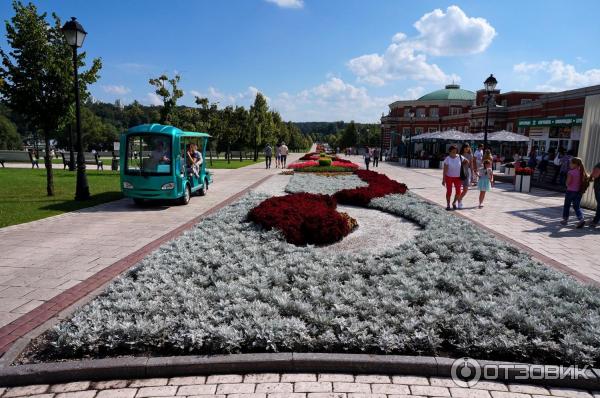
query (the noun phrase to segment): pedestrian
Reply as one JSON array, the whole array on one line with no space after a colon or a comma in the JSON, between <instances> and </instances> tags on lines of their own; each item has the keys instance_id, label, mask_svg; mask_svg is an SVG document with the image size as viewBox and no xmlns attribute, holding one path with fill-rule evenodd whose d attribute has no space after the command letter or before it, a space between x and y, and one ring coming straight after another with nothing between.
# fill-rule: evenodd
<instances>
[{"instance_id":1,"label":"pedestrian","mask_svg":"<svg viewBox=\"0 0 600 398\"><path fill-rule=\"evenodd\" d=\"M563 218L561 222L562 225L566 225L568 221L571 204L579 221L575 228L582 228L585 224L584 218L580 206L583 194L589 184L588 177L581 159L577 157L573 157L570 161L569 166L569 170L566 177L566 189L563 211Z\"/></svg>"},{"instance_id":2,"label":"pedestrian","mask_svg":"<svg viewBox=\"0 0 600 398\"><path fill-rule=\"evenodd\" d=\"M287 160L287 156L289 152L289 150L285 143L286 142L282 142L280 148L280 162L281 168L285 168L286 166Z\"/></svg>"},{"instance_id":3,"label":"pedestrian","mask_svg":"<svg viewBox=\"0 0 600 398\"><path fill-rule=\"evenodd\" d=\"M553 156L552 162L554 166L554 172L552 180L552 184L556 184L560 173L561 167L561 159L564 155L564 150L561 146L560 148L559 146L558 151L554 157ZM554 153L554 148L550 149L551 153Z\"/></svg>"},{"instance_id":4,"label":"pedestrian","mask_svg":"<svg viewBox=\"0 0 600 398\"><path fill-rule=\"evenodd\" d=\"M277 143L276 145L275 152L276 168L278 168L280 167L281 159L281 143Z\"/></svg>"},{"instance_id":5,"label":"pedestrian","mask_svg":"<svg viewBox=\"0 0 600 398\"><path fill-rule=\"evenodd\" d=\"M565 155L560 158L560 166L559 181L559 185L564 185L570 168L571 159L573 158L573 150L568 150Z\"/></svg>"},{"instance_id":6,"label":"pedestrian","mask_svg":"<svg viewBox=\"0 0 600 398\"><path fill-rule=\"evenodd\" d=\"M534 171L537 166L537 152L538 148L537 146L533 146L529 154L529 157L527 165Z\"/></svg>"},{"instance_id":7,"label":"pedestrian","mask_svg":"<svg viewBox=\"0 0 600 398\"><path fill-rule=\"evenodd\" d=\"M483 144L478 144L477 150L475 151L474 156L474 160L475 164L474 167L475 171L473 174L473 179L476 184L478 180L478 175L477 171L483 167L484 148Z\"/></svg>"},{"instance_id":8,"label":"pedestrian","mask_svg":"<svg viewBox=\"0 0 600 398\"><path fill-rule=\"evenodd\" d=\"M492 186L494 181L492 166L491 160L484 158L482 166L478 171L479 180L478 183L478 190L480 191L479 198L479 208L482 208L486 193L492 190Z\"/></svg>"},{"instance_id":9,"label":"pedestrian","mask_svg":"<svg viewBox=\"0 0 600 398\"><path fill-rule=\"evenodd\" d=\"M374 148L373 151L373 167L378 167L379 158L380 154L380 152L379 148Z\"/></svg>"},{"instance_id":10,"label":"pedestrian","mask_svg":"<svg viewBox=\"0 0 600 398\"><path fill-rule=\"evenodd\" d=\"M451 210L450 201L452 194L452 188L454 185L455 191L455 195L452 204L452 208L456 210L456 204L461 195L462 182L461 177L462 162L460 157L457 153L457 148L455 145L451 145L449 149L449 155L444 160L443 165L443 172L442 185L446 187L446 199L447 205L446 210Z\"/></svg>"},{"instance_id":11,"label":"pedestrian","mask_svg":"<svg viewBox=\"0 0 600 398\"><path fill-rule=\"evenodd\" d=\"M538 166L539 173L538 177L538 181L542 181L546 177L548 165L549 163L550 153L544 153L541 155L541 159Z\"/></svg>"},{"instance_id":12,"label":"pedestrian","mask_svg":"<svg viewBox=\"0 0 600 398\"><path fill-rule=\"evenodd\" d=\"M267 143L264 149L265 160L266 164L266 169L268 169L271 167L272 155L273 151L272 148L269 143Z\"/></svg>"},{"instance_id":13,"label":"pedestrian","mask_svg":"<svg viewBox=\"0 0 600 398\"><path fill-rule=\"evenodd\" d=\"M486 149L484 152L483 159L483 161L488 160L489 160L491 164L493 161L493 156L490 149Z\"/></svg>"},{"instance_id":14,"label":"pedestrian","mask_svg":"<svg viewBox=\"0 0 600 398\"><path fill-rule=\"evenodd\" d=\"M369 170L369 166L371 159L371 155L370 151L368 147L365 147L364 159L366 167L366 170Z\"/></svg>"},{"instance_id":15,"label":"pedestrian","mask_svg":"<svg viewBox=\"0 0 600 398\"><path fill-rule=\"evenodd\" d=\"M474 169L473 171L474 158L471 152L470 144L466 143L461 146L459 157L462 165L463 171L461 174L461 179L463 186L462 192L457 205L459 210L463 208L463 200L469 190L469 188L473 179Z\"/></svg>"},{"instance_id":16,"label":"pedestrian","mask_svg":"<svg viewBox=\"0 0 600 398\"><path fill-rule=\"evenodd\" d=\"M592 179L594 183L593 188L596 201L596 211L595 216L590 224L591 227L596 227L600 221L600 160L594 167L591 174L590 179Z\"/></svg>"}]
</instances>

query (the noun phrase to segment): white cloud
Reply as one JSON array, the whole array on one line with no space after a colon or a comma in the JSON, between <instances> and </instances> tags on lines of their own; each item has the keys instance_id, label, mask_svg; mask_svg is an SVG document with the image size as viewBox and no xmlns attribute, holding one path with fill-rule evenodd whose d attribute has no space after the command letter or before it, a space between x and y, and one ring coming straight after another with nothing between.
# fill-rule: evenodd
<instances>
[{"instance_id":1,"label":"white cloud","mask_svg":"<svg viewBox=\"0 0 600 398\"><path fill-rule=\"evenodd\" d=\"M131 92L131 89L122 85L103 85L102 87L103 91L110 94L119 95L125 95Z\"/></svg>"},{"instance_id":2,"label":"white cloud","mask_svg":"<svg viewBox=\"0 0 600 398\"><path fill-rule=\"evenodd\" d=\"M495 29L483 18L469 17L457 6L453 5L447 8L445 14L440 8L422 16L414 25L419 34L414 40L416 47L423 52L436 56L448 56L474 54L481 53L487 49L496 35Z\"/></svg>"},{"instance_id":3,"label":"white cloud","mask_svg":"<svg viewBox=\"0 0 600 398\"><path fill-rule=\"evenodd\" d=\"M329 77L325 82L314 87L303 90L295 94L284 92L274 97L271 105L281 113L284 119L298 121L319 121L354 120L360 122L377 122L382 112L387 112L389 104L400 99L410 99L415 98L425 90L419 86L406 90L403 96L371 96L365 87L358 87L344 81L337 77Z\"/></svg>"},{"instance_id":4,"label":"white cloud","mask_svg":"<svg viewBox=\"0 0 600 398\"><path fill-rule=\"evenodd\" d=\"M267 2L275 4L280 7L283 8L293 8L297 9L299 8L303 8L304 4L303 0L266 0Z\"/></svg>"},{"instance_id":5,"label":"white cloud","mask_svg":"<svg viewBox=\"0 0 600 398\"><path fill-rule=\"evenodd\" d=\"M161 105L164 103L163 102L159 96L155 93L149 92L151 93L147 93L146 98L146 103L150 104L151 105Z\"/></svg>"},{"instance_id":6,"label":"white cloud","mask_svg":"<svg viewBox=\"0 0 600 398\"><path fill-rule=\"evenodd\" d=\"M554 60L550 61L544 61L536 63L530 63L522 62L513 66L513 70L524 78L529 79L533 76L541 79L544 81L537 85L536 89L544 91L559 91L600 84L600 69L589 69L581 72L577 71L574 65L568 64L561 60Z\"/></svg>"},{"instance_id":7,"label":"white cloud","mask_svg":"<svg viewBox=\"0 0 600 398\"><path fill-rule=\"evenodd\" d=\"M249 86L245 91L231 94L222 92L213 87L210 87L205 91L190 90L189 93L195 97L208 98L210 102L218 102L221 107L230 106L250 106L254 102L256 95L260 90L253 86ZM268 102L270 101L269 97L265 96Z\"/></svg>"},{"instance_id":8,"label":"white cloud","mask_svg":"<svg viewBox=\"0 0 600 398\"><path fill-rule=\"evenodd\" d=\"M349 68L357 77L359 81L380 86L391 80L411 79L422 82L429 82L439 84L451 81L460 81L460 77L454 74L447 75L437 64L428 62L427 56L451 56L475 54L484 51L491 43L496 34L495 29L483 18L468 17L458 6L449 6L445 12L439 9L433 11L422 16L414 25L419 34L410 38L400 31L392 37L392 42L383 54L376 53L363 55L352 59L347 64Z\"/></svg>"}]
</instances>

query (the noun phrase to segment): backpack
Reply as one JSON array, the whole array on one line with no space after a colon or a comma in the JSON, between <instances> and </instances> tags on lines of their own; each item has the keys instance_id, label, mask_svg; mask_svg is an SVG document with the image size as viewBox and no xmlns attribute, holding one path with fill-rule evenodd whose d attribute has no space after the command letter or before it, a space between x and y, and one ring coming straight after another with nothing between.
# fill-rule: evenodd
<instances>
[{"instance_id":1,"label":"backpack","mask_svg":"<svg viewBox=\"0 0 600 398\"><path fill-rule=\"evenodd\" d=\"M579 192L583 195L586 192L590 185L590 177L585 174L584 174L582 179L580 188Z\"/></svg>"}]
</instances>

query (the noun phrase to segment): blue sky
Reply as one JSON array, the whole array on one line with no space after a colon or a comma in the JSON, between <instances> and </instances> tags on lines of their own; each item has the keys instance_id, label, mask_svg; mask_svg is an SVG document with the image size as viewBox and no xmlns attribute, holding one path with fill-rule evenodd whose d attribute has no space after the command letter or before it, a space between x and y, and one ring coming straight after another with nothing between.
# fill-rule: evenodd
<instances>
[{"instance_id":1,"label":"blue sky","mask_svg":"<svg viewBox=\"0 0 600 398\"><path fill-rule=\"evenodd\" d=\"M600 6L598 1L444 1L352 0L170 0L112 0L92 1L70 0L34 0L40 10L57 12L64 20L75 15L89 33L84 45L89 57L101 57L104 65L99 82L90 89L96 99L112 102L119 98L127 103L135 99L147 104L156 102L147 79L163 74L181 73L185 95L181 103L192 105L195 95L205 96L223 106L233 104L249 106L257 90L266 95L270 103L286 120L307 121L355 120L375 123L389 103L399 99L411 99L455 81L465 89L478 90L488 75L494 73L502 91L523 90L551 91L600 84L600 56L592 39L600 37L600 26L597 22ZM4 0L0 6L0 16L4 21L12 16L10 1ZM3 38L0 45L7 48Z\"/></svg>"}]
</instances>

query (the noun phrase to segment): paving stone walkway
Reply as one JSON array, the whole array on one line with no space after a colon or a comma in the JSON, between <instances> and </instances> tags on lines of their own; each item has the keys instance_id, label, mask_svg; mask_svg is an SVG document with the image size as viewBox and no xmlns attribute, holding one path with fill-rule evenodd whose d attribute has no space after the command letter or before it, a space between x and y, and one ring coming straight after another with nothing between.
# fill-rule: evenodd
<instances>
[{"instance_id":1,"label":"paving stone walkway","mask_svg":"<svg viewBox=\"0 0 600 398\"><path fill-rule=\"evenodd\" d=\"M223 169L213 170L214 181L205 197L193 196L188 206L149 206L141 208L134 205L130 199L124 199L28 223L0 228L0 328L31 312L43 304L96 275L101 271L196 217L266 177L282 171L273 167L267 171L262 163L229 170ZM297 159L302 154L290 154L289 161ZM110 275L102 278L98 283L106 282ZM3 337L0 332L0 344Z\"/></svg>"},{"instance_id":2,"label":"paving stone walkway","mask_svg":"<svg viewBox=\"0 0 600 398\"><path fill-rule=\"evenodd\" d=\"M514 192L512 184L498 182L493 191L487 194L482 210L478 208L478 192L475 186L471 188L464 201L465 209L456 212L468 219L475 221L501 235L519 243L547 258L547 261L568 268L600 284L600 228L593 229L588 226L582 229L575 229L575 217L571 211L570 226L560 226L564 194L535 188L529 193ZM381 162L379 167L372 170L383 173L396 180L406 183L412 192L428 200L445 207L445 189L441 184L442 171L434 169L409 169L394 163ZM353 155L352 160L360 165L364 164L360 158ZM593 211L583 211L588 220L593 216Z\"/></svg>"},{"instance_id":3,"label":"paving stone walkway","mask_svg":"<svg viewBox=\"0 0 600 398\"><path fill-rule=\"evenodd\" d=\"M451 379L434 377L373 375L325 374L264 373L240 375L235 374L130 380L115 380L95 382L85 381L51 385L37 385L9 388L0 388L0 397L61 398L122 398L155 397L222 398L412 398L437 397L470 398L549 398L553 397L576 398L600 398L600 391L592 391L484 381L480 382L469 388L457 387Z\"/></svg>"}]
</instances>

